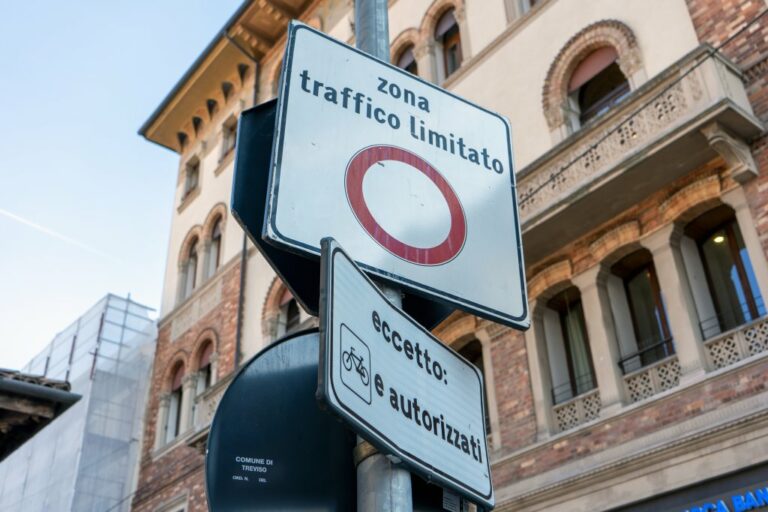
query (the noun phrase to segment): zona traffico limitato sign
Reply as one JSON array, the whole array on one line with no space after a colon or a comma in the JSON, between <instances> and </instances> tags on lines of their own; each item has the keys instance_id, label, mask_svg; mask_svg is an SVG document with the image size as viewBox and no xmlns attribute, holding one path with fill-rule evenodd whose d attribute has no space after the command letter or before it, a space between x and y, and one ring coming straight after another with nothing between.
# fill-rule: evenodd
<instances>
[{"instance_id":1,"label":"zona traffico limitato sign","mask_svg":"<svg viewBox=\"0 0 768 512\"><path fill-rule=\"evenodd\" d=\"M301 254L319 256L321 238L333 236L364 270L412 292L523 330L529 326L509 122L504 118L299 23L291 23L282 74L266 216L262 236L275 245Z\"/></svg>"}]
</instances>

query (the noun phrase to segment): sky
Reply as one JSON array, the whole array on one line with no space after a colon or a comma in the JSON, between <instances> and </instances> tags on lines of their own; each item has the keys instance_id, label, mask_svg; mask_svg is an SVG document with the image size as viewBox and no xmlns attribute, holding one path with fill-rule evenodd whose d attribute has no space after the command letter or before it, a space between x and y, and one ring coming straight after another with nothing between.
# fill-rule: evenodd
<instances>
[{"instance_id":1,"label":"sky","mask_svg":"<svg viewBox=\"0 0 768 512\"><path fill-rule=\"evenodd\" d=\"M0 20L0 96L3 105L0 129L0 368L20 369L56 335L108 292L126 296L158 310L160 303L178 161L176 154L141 138L136 132L243 0L46 0L5 2Z\"/></svg>"}]
</instances>

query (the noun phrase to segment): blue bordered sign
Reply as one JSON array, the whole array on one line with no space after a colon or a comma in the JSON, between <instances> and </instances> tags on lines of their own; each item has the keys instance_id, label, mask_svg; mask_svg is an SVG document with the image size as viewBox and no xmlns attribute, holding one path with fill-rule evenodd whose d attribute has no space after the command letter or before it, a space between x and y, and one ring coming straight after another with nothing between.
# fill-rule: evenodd
<instances>
[{"instance_id":1,"label":"blue bordered sign","mask_svg":"<svg viewBox=\"0 0 768 512\"><path fill-rule=\"evenodd\" d=\"M412 292L520 329L527 329L529 322L509 123L504 118L299 23L291 23L282 73L263 238L276 246L303 255L319 257L322 237L333 236L364 270Z\"/></svg>"},{"instance_id":2,"label":"blue bordered sign","mask_svg":"<svg viewBox=\"0 0 768 512\"><path fill-rule=\"evenodd\" d=\"M486 440L483 378L479 369L447 347L399 309L391 304L335 241L327 238L322 241L320 322L321 340L318 393L322 401L343 418L361 435L384 452L398 457L414 471L428 479L456 491L470 500L489 508L495 504Z\"/></svg>"}]
</instances>

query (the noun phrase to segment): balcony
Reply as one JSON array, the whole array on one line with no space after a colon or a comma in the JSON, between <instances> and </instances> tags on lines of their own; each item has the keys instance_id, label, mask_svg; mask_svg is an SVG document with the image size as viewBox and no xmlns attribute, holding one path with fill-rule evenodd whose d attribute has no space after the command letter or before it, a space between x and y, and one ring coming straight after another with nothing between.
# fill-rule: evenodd
<instances>
[{"instance_id":1,"label":"balcony","mask_svg":"<svg viewBox=\"0 0 768 512\"><path fill-rule=\"evenodd\" d=\"M601 410L601 401L599 391L596 389L588 392L558 404L553 407L553 413L556 431L557 433L569 430L587 422L598 418Z\"/></svg>"},{"instance_id":2,"label":"balcony","mask_svg":"<svg viewBox=\"0 0 768 512\"><path fill-rule=\"evenodd\" d=\"M768 318L764 317L755 321L722 334L712 339L705 341L706 353L709 360L710 367L714 369L721 369L736 363L742 360L768 351Z\"/></svg>"},{"instance_id":3,"label":"balcony","mask_svg":"<svg viewBox=\"0 0 768 512\"><path fill-rule=\"evenodd\" d=\"M740 71L719 55L708 56L712 47L701 46L630 94L610 111L594 119L518 173L521 224L525 239L526 259L534 263L563 245L616 216L645 197L719 155L733 168L735 179L748 179L755 170L748 165L735 169L739 157L751 160L751 156L743 154L744 143L762 132L763 126L752 112L742 81Z\"/></svg>"}]
</instances>

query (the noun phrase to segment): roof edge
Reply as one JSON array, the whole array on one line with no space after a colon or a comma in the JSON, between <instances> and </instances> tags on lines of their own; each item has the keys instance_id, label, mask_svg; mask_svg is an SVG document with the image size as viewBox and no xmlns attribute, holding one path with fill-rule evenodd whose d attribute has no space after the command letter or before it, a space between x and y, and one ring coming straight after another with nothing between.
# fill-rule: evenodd
<instances>
[{"instance_id":1,"label":"roof edge","mask_svg":"<svg viewBox=\"0 0 768 512\"><path fill-rule=\"evenodd\" d=\"M247 9L253 0L244 0L235 12L225 23L222 27L176 83L139 129L137 133L148 140L176 152L175 148L169 147L152 140L148 137L147 133L151 126L153 125L186 83L198 69L204 61L212 52L218 43L223 39L225 35L233 26L237 20Z\"/></svg>"}]
</instances>

